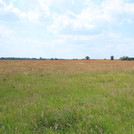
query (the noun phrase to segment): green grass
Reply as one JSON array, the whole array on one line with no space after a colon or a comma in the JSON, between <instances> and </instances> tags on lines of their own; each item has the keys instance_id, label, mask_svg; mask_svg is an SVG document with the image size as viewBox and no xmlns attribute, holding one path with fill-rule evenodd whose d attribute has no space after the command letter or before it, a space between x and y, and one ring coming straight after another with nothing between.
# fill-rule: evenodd
<instances>
[{"instance_id":1,"label":"green grass","mask_svg":"<svg viewBox=\"0 0 134 134\"><path fill-rule=\"evenodd\" d=\"M88 72L88 73L65 74L59 73L61 74L32 74L24 75L26 74L12 75L1 75L0 78L0 134L32 134L34 133L55 134L61 133L62 134L66 133L73 134L71 133L90 134L134 134L134 72L108 72L106 73L102 72L98 73Z\"/></svg>"}]
</instances>

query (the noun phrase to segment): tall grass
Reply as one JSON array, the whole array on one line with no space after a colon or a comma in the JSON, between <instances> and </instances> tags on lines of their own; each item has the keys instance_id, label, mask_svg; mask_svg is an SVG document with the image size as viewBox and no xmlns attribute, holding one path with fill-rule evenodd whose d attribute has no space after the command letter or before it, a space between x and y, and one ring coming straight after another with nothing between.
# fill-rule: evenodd
<instances>
[{"instance_id":1,"label":"tall grass","mask_svg":"<svg viewBox=\"0 0 134 134\"><path fill-rule=\"evenodd\" d=\"M90 134L133 134L134 132L134 63L132 62L97 62L92 62L94 63L83 61L76 61L60 62L60 63L53 61L46 63L47 61L36 62L32 61L16 61L18 62L10 61L0 62L0 63L0 133L4 134L18 134L22 133L31 134L36 133L44 134L48 133L57 134L71 133Z\"/></svg>"}]
</instances>

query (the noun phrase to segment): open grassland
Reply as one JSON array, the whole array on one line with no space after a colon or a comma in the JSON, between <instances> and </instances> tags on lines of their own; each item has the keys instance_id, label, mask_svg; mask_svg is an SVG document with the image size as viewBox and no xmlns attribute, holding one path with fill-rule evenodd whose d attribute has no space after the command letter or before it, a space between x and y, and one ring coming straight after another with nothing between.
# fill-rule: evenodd
<instances>
[{"instance_id":1,"label":"open grassland","mask_svg":"<svg viewBox=\"0 0 134 134\"><path fill-rule=\"evenodd\" d=\"M45 134L71 133L76 134L134 134L134 62L114 61L106 61L102 60L94 61L86 61L81 61L0 61L0 133L5 134L38 134L36 133Z\"/></svg>"}]
</instances>

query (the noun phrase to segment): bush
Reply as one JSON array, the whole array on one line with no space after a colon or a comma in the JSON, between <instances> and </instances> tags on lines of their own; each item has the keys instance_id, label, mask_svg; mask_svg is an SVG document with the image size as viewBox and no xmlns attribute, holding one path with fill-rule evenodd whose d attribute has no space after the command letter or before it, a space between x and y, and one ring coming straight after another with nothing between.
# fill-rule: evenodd
<instances>
[{"instance_id":1,"label":"bush","mask_svg":"<svg viewBox=\"0 0 134 134\"><path fill-rule=\"evenodd\" d=\"M129 57L127 56L122 56L124 57L120 57L120 60L129 60Z\"/></svg>"}]
</instances>

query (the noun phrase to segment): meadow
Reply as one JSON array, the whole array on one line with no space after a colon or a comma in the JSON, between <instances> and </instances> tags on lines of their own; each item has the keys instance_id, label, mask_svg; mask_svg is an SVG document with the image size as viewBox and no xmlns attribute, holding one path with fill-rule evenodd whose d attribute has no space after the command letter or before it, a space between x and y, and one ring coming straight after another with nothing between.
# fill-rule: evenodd
<instances>
[{"instance_id":1,"label":"meadow","mask_svg":"<svg viewBox=\"0 0 134 134\"><path fill-rule=\"evenodd\" d=\"M0 61L0 133L3 134L134 134L134 61L119 61L97 60L92 61L80 60L61 61L57 60L58 61Z\"/></svg>"}]
</instances>

